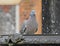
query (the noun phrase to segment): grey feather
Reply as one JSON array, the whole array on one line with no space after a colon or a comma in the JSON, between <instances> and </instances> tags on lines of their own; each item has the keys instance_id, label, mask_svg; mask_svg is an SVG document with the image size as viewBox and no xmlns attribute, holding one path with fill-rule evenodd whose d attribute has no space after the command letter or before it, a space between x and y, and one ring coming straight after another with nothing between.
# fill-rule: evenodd
<instances>
[{"instance_id":1,"label":"grey feather","mask_svg":"<svg viewBox=\"0 0 60 46\"><path fill-rule=\"evenodd\" d=\"M32 12L31 11L30 16L28 20L24 20L26 21L22 24L21 31L22 34L33 34L37 31L38 25L36 21L35 12L33 9Z\"/></svg>"}]
</instances>

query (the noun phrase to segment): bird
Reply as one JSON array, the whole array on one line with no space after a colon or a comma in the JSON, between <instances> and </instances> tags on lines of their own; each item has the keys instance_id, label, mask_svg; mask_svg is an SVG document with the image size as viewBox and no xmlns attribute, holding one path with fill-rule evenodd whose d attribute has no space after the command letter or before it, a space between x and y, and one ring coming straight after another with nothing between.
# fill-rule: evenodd
<instances>
[{"instance_id":1,"label":"bird","mask_svg":"<svg viewBox=\"0 0 60 46\"><path fill-rule=\"evenodd\" d=\"M33 33L37 32L38 28L38 26L35 15L35 10L32 10L30 13L29 19L25 20L22 25L21 28L20 33L24 35L27 34L35 34Z\"/></svg>"}]
</instances>

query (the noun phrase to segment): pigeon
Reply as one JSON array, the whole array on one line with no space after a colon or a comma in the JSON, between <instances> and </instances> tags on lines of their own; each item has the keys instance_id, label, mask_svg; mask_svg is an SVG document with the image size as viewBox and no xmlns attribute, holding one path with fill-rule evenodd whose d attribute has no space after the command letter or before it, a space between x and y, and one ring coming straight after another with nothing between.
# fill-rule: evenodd
<instances>
[{"instance_id":1,"label":"pigeon","mask_svg":"<svg viewBox=\"0 0 60 46\"><path fill-rule=\"evenodd\" d=\"M21 28L20 33L24 35L27 34L35 34L33 33L37 32L38 26L35 15L35 10L32 10L30 14L29 19L25 20L22 25Z\"/></svg>"}]
</instances>

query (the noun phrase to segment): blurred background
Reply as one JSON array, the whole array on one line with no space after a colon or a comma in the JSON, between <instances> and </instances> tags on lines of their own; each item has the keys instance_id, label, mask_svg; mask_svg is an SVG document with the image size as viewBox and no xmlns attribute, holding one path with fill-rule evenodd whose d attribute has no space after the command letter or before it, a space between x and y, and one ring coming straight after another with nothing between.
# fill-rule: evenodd
<instances>
[{"instance_id":1,"label":"blurred background","mask_svg":"<svg viewBox=\"0 0 60 46\"><path fill-rule=\"evenodd\" d=\"M60 8L59 4L60 4L60 1L58 0L55 1L55 0L49 0L49 1L48 0L38 0L38 1L35 1L35 0L22 0L19 5L20 8L19 8L19 11L20 11L20 25L19 26L21 27L19 29L22 34L60 34L60 31L59 30L60 30L60 19L59 18L60 18L59 14L60 15L60 11L59 8ZM6 31L9 30L8 32L13 29L12 28L10 29L10 26L7 26L7 27L9 27L8 29L6 29L6 24L7 24L7 25L11 23L12 26L14 31L15 30L15 6L8 5L6 6L6 5L0 5L0 28L1 28L0 30L3 32L3 30L5 30L6 29ZM7 23L5 24L5 22ZM2 32L1 34L3 34ZM5 26L2 26L5 25ZM7 15L5 16L5 15ZM6 17L8 17L6 18ZM7 19L5 20L5 19ZM4 27L2 28L2 27ZM56 12L57 11L57 12ZM4 19L5 18L5 19ZM8 18L9 18L9 19ZM7 24L8 23L8 24ZM11 32L10 32L11 33Z\"/></svg>"},{"instance_id":2,"label":"blurred background","mask_svg":"<svg viewBox=\"0 0 60 46\"><path fill-rule=\"evenodd\" d=\"M4 35L15 34L16 27L14 26L16 25L15 22L15 6L4 5L0 5L0 35Z\"/></svg>"}]
</instances>

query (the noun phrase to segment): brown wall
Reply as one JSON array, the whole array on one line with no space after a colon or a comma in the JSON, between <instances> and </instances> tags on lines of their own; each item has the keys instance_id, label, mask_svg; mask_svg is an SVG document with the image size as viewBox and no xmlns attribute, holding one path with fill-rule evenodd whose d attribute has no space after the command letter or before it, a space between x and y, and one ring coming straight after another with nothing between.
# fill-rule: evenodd
<instances>
[{"instance_id":1,"label":"brown wall","mask_svg":"<svg viewBox=\"0 0 60 46\"><path fill-rule=\"evenodd\" d=\"M25 1L21 2L20 7L20 23L24 23L22 22L27 18L29 18L30 11L32 10L31 3L34 3L36 5L32 8L34 8L36 12L36 18L38 25L38 31L34 34L42 34L42 0L36 0L38 1L32 0L32 2L27 2ZM23 14L25 10L26 8L27 13L25 17L24 14Z\"/></svg>"}]
</instances>

